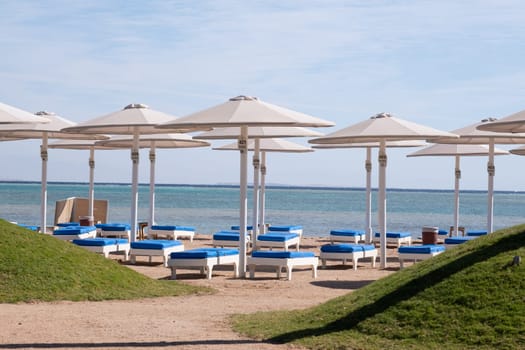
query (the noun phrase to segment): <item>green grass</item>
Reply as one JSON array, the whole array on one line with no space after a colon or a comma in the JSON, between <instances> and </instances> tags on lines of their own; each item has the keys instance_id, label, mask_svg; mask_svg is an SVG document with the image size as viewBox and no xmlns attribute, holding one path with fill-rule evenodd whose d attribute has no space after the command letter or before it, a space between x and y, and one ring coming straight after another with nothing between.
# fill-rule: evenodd
<instances>
[{"instance_id":1,"label":"green grass","mask_svg":"<svg viewBox=\"0 0 525 350\"><path fill-rule=\"evenodd\" d=\"M176 281L151 279L113 260L105 258L101 255L90 252L71 243L62 241L48 235L39 234L0 219L0 303L69 300L73 301L90 300L95 301L113 299L130 299L167 296L176 296L194 293L211 293L210 289L190 286Z\"/></svg>"},{"instance_id":2,"label":"green grass","mask_svg":"<svg viewBox=\"0 0 525 350\"><path fill-rule=\"evenodd\" d=\"M315 349L525 349L525 260L520 266L509 266L515 255L525 257L525 224L482 237L450 250L436 257L390 275L354 292L309 309L290 312L267 312L248 315L235 315L232 320L235 330L252 337L278 343L293 343Z\"/></svg>"}]
</instances>

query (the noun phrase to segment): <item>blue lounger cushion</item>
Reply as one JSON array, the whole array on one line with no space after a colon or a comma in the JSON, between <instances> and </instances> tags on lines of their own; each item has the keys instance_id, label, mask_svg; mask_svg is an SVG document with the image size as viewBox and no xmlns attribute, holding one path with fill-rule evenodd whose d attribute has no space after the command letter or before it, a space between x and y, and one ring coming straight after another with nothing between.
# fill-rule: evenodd
<instances>
[{"instance_id":1,"label":"blue lounger cushion","mask_svg":"<svg viewBox=\"0 0 525 350\"><path fill-rule=\"evenodd\" d=\"M125 239L105 238L88 238L86 239L76 239L72 241L75 244L81 246L104 246L120 244L126 244L129 242Z\"/></svg>"},{"instance_id":2,"label":"blue lounger cushion","mask_svg":"<svg viewBox=\"0 0 525 350\"><path fill-rule=\"evenodd\" d=\"M441 252L445 251L445 247L441 245L433 245L429 244L431 245L425 245L415 246L417 245L409 246L403 246L397 249L399 253L416 254L429 254Z\"/></svg>"},{"instance_id":3,"label":"blue lounger cushion","mask_svg":"<svg viewBox=\"0 0 525 350\"><path fill-rule=\"evenodd\" d=\"M469 230L471 231L467 231L467 236L479 236L486 235L487 233L487 231L485 230Z\"/></svg>"},{"instance_id":4,"label":"blue lounger cushion","mask_svg":"<svg viewBox=\"0 0 525 350\"><path fill-rule=\"evenodd\" d=\"M263 258L272 258L276 259L291 258L293 258L314 257L316 255L312 252L282 251L253 251L252 253L252 257Z\"/></svg>"},{"instance_id":5,"label":"blue lounger cushion","mask_svg":"<svg viewBox=\"0 0 525 350\"><path fill-rule=\"evenodd\" d=\"M236 249L220 248L197 248L180 252L174 252L170 254L171 259L201 259L213 257L225 256L232 255L236 255L240 252Z\"/></svg>"},{"instance_id":6,"label":"blue lounger cushion","mask_svg":"<svg viewBox=\"0 0 525 350\"><path fill-rule=\"evenodd\" d=\"M117 224L119 223L113 224L108 223L104 224L97 224L94 226L104 231L126 231L131 229L130 225L126 224Z\"/></svg>"},{"instance_id":7,"label":"blue lounger cushion","mask_svg":"<svg viewBox=\"0 0 525 350\"><path fill-rule=\"evenodd\" d=\"M75 235L87 233L97 230L95 226L70 226L68 227L64 227L53 231L53 235Z\"/></svg>"},{"instance_id":8,"label":"blue lounger cushion","mask_svg":"<svg viewBox=\"0 0 525 350\"><path fill-rule=\"evenodd\" d=\"M220 231L213 234L213 238L214 240L231 241L239 241L240 239L240 233L236 231Z\"/></svg>"},{"instance_id":9,"label":"blue lounger cushion","mask_svg":"<svg viewBox=\"0 0 525 350\"><path fill-rule=\"evenodd\" d=\"M234 225L229 228L232 230L239 231L240 229L240 225ZM253 228L253 226L251 225L247 226L246 227L247 230L252 230Z\"/></svg>"},{"instance_id":10,"label":"blue lounger cushion","mask_svg":"<svg viewBox=\"0 0 525 350\"><path fill-rule=\"evenodd\" d=\"M275 226L273 225L268 228L269 231L288 232L290 231L303 229L303 227L299 225L287 225L289 226L284 225L280 226Z\"/></svg>"},{"instance_id":11,"label":"blue lounger cushion","mask_svg":"<svg viewBox=\"0 0 525 350\"><path fill-rule=\"evenodd\" d=\"M261 241L283 242L300 236L294 233L289 234L283 233L276 234L266 233L268 234L263 234L258 236L257 239Z\"/></svg>"},{"instance_id":12,"label":"blue lounger cushion","mask_svg":"<svg viewBox=\"0 0 525 350\"><path fill-rule=\"evenodd\" d=\"M80 226L80 224L76 222L68 222L66 223L59 223L55 226L62 227L67 227L76 226Z\"/></svg>"},{"instance_id":13,"label":"blue lounger cushion","mask_svg":"<svg viewBox=\"0 0 525 350\"><path fill-rule=\"evenodd\" d=\"M172 225L152 225L151 228L153 230L164 230L171 231L175 230L182 231L195 231L195 228L193 227L188 226Z\"/></svg>"},{"instance_id":14,"label":"blue lounger cushion","mask_svg":"<svg viewBox=\"0 0 525 350\"><path fill-rule=\"evenodd\" d=\"M446 244L460 244L474 239L478 237L474 236L466 236L464 237L450 237L445 239L444 242Z\"/></svg>"},{"instance_id":15,"label":"blue lounger cushion","mask_svg":"<svg viewBox=\"0 0 525 350\"><path fill-rule=\"evenodd\" d=\"M329 244L321 246L321 251L324 252L329 252L348 253L368 251L376 249L374 245L360 244Z\"/></svg>"},{"instance_id":16,"label":"blue lounger cushion","mask_svg":"<svg viewBox=\"0 0 525 350\"><path fill-rule=\"evenodd\" d=\"M39 227L35 225L20 224L16 224L19 226L33 231L38 231Z\"/></svg>"},{"instance_id":17,"label":"blue lounger cushion","mask_svg":"<svg viewBox=\"0 0 525 350\"><path fill-rule=\"evenodd\" d=\"M143 241L139 241L131 242L130 247L136 249L148 249L161 250L165 248L183 245L180 241L176 240L141 240Z\"/></svg>"},{"instance_id":18,"label":"blue lounger cushion","mask_svg":"<svg viewBox=\"0 0 525 350\"><path fill-rule=\"evenodd\" d=\"M410 237L412 233L408 232L387 232L386 235L387 238L401 238ZM379 232L375 232L375 237L380 237L380 233Z\"/></svg>"},{"instance_id":19,"label":"blue lounger cushion","mask_svg":"<svg viewBox=\"0 0 525 350\"><path fill-rule=\"evenodd\" d=\"M342 229L338 229L336 230L332 230L330 231L330 235L341 236L348 236L350 237L363 235L364 233L364 231L360 230L352 230Z\"/></svg>"},{"instance_id":20,"label":"blue lounger cushion","mask_svg":"<svg viewBox=\"0 0 525 350\"><path fill-rule=\"evenodd\" d=\"M443 229L439 229L438 231L438 235L442 236L444 235L448 235L449 233L449 231Z\"/></svg>"}]
</instances>

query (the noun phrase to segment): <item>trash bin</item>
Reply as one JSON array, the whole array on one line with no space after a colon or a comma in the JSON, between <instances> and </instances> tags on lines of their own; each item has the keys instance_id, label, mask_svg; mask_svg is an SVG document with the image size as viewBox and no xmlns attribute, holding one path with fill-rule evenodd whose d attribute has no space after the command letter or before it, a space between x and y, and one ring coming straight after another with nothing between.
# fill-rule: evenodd
<instances>
[{"instance_id":1,"label":"trash bin","mask_svg":"<svg viewBox=\"0 0 525 350\"><path fill-rule=\"evenodd\" d=\"M79 222L80 226L93 226L94 224L94 217L92 216L80 216L79 218Z\"/></svg>"},{"instance_id":2,"label":"trash bin","mask_svg":"<svg viewBox=\"0 0 525 350\"><path fill-rule=\"evenodd\" d=\"M422 230L422 243L425 244L437 244L438 238L438 227L432 227L424 226Z\"/></svg>"}]
</instances>

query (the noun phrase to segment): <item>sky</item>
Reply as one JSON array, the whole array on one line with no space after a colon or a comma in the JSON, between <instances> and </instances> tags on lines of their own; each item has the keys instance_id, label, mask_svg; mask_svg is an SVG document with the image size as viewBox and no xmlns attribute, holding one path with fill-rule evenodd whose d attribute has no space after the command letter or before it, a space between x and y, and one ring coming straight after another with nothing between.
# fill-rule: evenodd
<instances>
[{"instance_id":1,"label":"sky","mask_svg":"<svg viewBox=\"0 0 525 350\"><path fill-rule=\"evenodd\" d=\"M237 95L257 96L261 100L334 122L336 126L317 130L326 134L362 121L378 113L387 112L397 117L445 131L451 131L490 117L501 118L525 109L525 4L519 0L410 1L382 0L200 1L43 1L5 0L0 3L0 101L31 112L47 110L75 122L81 122L119 110L131 103L143 103L154 109L179 117L220 104ZM268 183L291 185L365 187L364 149L322 150L305 154L268 154ZM221 152L205 149L157 150L157 183L210 184L234 184L239 182L239 157L237 152ZM454 182L454 159L450 157L406 157L413 149L388 149L387 188L408 188L452 189ZM40 181L39 140L0 142L1 180ZM48 181L88 181L88 151L49 150ZM131 182L131 164L129 151L101 151L96 153L96 182ZM525 190L525 159L518 156L496 157L495 190ZM487 186L487 157L464 157L462 161L461 189L485 190ZM139 180L149 182L149 161L146 149L141 154ZM374 151L373 185L377 187L377 155ZM219 146L232 141L214 141L212 146ZM292 140L307 146L306 138ZM519 145L500 145L505 150Z\"/></svg>"}]
</instances>

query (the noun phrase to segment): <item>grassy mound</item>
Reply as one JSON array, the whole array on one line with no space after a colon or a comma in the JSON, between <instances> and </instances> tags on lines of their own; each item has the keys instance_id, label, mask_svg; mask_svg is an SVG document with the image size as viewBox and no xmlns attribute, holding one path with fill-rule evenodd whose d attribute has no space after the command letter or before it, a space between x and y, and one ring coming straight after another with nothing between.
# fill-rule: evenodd
<instances>
[{"instance_id":1,"label":"grassy mound","mask_svg":"<svg viewBox=\"0 0 525 350\"><path fill-rule=\"evenodd\" d=\"M511 264L515 256L525 257L525 224L493 233L464 244L429 260L421 262L375 282L361 289L313 308L291 312L274 312L235 316L233 322L236 330L253 337L279 343L293 342L309 348L322 349L520 349L525 348L525 259L521 265Z\"/></svg>"},{"instance_id":2,"label":"grassy mound","mask_svg":"<svg viewBox=\"0 0 525 350\"><path fill-rule=\"evenodd\" d=\"M59 240L51 236L37 233L7 222L0 219L0 303L67 300L75 301L86 300L128 299L151 297L168 296L176 296L185 294L211 292L207 289L189 286L175 281L161 280L154 280L136 272L114 261L88 251L73 244Z\"/></svg>"}]
</instances>

